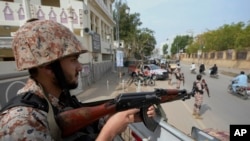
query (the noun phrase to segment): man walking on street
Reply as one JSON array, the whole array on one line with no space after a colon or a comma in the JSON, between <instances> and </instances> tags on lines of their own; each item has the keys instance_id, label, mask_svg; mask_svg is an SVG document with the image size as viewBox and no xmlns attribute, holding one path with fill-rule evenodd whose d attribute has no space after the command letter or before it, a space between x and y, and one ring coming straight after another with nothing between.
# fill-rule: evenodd
<instances>
[{"instance_id":1,"label":"man walking on street","mask_svg":"<svg viewBox=\"0 0 250 141\"><path fill-rule=\"evenodd\" d=\"M183 81L183 85L184 83L184 74L182 73L180 68L177 68L177 71L175 73L177 85L176 83L176 89L180 89L181 82Z\"/></svg>"},{"instance_id":2,"label":"man walking on street","mask_svg":"<svg viewBox=\"0 0 250 141\"><path fill-rule=\"evenodd\" d=\"M208 97L210 97L208 87L204 79L202 79L202 75L198 74L196 77L196 81L194 81L193 87L195 95L194 94L195 100L193 112L193 117L194 115L196 119L202 119L201 114L200 116L200 111L203 101L203 96L204 90L206 90L208 95Z\"/></svg>"}]
</instances>

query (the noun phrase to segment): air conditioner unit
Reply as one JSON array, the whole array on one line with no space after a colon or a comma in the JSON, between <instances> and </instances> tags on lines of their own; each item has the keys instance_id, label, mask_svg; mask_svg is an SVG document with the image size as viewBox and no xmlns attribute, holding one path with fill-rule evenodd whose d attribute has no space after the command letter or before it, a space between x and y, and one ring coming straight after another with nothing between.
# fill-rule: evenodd
<instances>
[{"instance_id":1,"label":"air conditioner unit","mask_svg":"<svg viewBox=\"0 0 250 141\"><path fill-rule=\"evenodd\" d=\"M93 35L94 33L94 31L91 31L87 26L85 29L84 27L84 32L90 35Z\"/></svg>"},{"instance_id":2,"label":"air conditioner unit","mask_svg":"<svg viewBox=\"0 0 250 141\"><path fill-rule=\"evenodd\" d=\"M120 48L124 48L124 41L122 40L120 40L119 46Z\"/></svg>"},{"instance_id":3,"label":"air conditioner unit","mask_svg":"<svg viewBox=\"0 0 250 141\"><path fill-rule=\"evenodd\" d=\"M114 41L113 45L114 45L115 48L124 48L124 41L122 40L120 40L118 45L118 41Z\"/></svg>"}]
</instances>

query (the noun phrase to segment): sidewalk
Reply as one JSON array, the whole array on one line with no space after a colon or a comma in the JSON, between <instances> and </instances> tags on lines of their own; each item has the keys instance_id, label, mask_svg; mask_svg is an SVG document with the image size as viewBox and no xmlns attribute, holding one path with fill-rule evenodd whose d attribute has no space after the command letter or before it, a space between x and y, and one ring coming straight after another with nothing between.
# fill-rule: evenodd
<instances>
[{"instance_id":1,"label":"sidewalk","mask_svg":"<svg viewBox=\"0 0 250 141\"><path fill-rule=\"evenodd\" d=\"M113 98L119 94L121 93L132 92L132 91L135 92L137 88L133 87L128 87L127 82L129 78L130 80L130 76L124 70L125 74L120 79L119 72L109 72L106 74L99 80L88 87L82 92L78 94L77 93L77 98L82 102L99 101L97 100Z\"/></svg>"}]
</instances>

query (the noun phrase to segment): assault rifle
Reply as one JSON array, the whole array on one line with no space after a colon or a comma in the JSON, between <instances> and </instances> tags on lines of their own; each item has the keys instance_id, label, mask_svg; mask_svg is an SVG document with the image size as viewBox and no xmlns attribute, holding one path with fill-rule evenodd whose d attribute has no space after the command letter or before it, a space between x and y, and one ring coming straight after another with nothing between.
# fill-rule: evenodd
<instances>
[{"instance_id":1,"label":"assault rifle","mask_svg":"<svg viewBox=\"0 0 250 141\"><path fill-rule=\"evenodd\" d=\"M175 89L155 89L155 91L149 92L120 93L116 98L103 102L96 106L83 107L71 110L65 111L61 113L57 116L57 121L62 130L62 135L63 137L71 135L84 127L105 116L117 112L133 108L140 108L140 112L142 119L144 123L147 128L153 131L157 126L157 124L153 118L148 118L146 113L149 106L162 103L169 102L177 100L185 100L191 97L192 93L188 93L185 89L181 90Z\"/></svg>"}]
</instances>

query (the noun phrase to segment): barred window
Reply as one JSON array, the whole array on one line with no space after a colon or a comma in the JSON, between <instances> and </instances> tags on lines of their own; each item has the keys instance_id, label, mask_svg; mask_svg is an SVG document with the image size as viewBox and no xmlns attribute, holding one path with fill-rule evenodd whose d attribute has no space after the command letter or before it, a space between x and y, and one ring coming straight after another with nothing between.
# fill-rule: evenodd
<instances>
[{"instance_id":1,"label":"barred window","mask_svg":"<svg viewBox=\"0 0 250 141\"><path fill-rule=\"evenodd\" d=\"M208 53L204 53L204 58L207 59L208 57Z\"/></svg>"},{"instance_id":2,"label":"barred window","mask_svg":"<svg viewBox=\"0 0 250 141\"><path fill-rule=\"evenodd\" d=\"M236 59L242 60L246 60L247 56L247 52L241 51L239 52L237 52L236 57Z\"/></svg>"},{"instance_id":3,"label":"barred window","mask_svg":"<svg viewBox=\"0 0 250 141\"><path fill-rule=\"evenodd\" d=\"M226 53L226 59L232 59L232 51L230 50L229 49Z\"/></svg>"},{"instance_id":4,"label":"barred window","mask_svg":"<svg viewBox=\"0 0 250 141\"><path fill-rule=\"evenodd\" d=\"M214 59L215 57L215 53L214 52L210 54L210 59Z\"/></svg>"},{"instance_id":5,"label":"barred window","mask_svg":"<svg viewBox=\"0 0 250 141\"><path fill-rule=\"evenodd\" d=\"M223 51L219 51L218 53L217 51L217 59L222 59L223 57Z\"/></svg>"}]
</instances>

